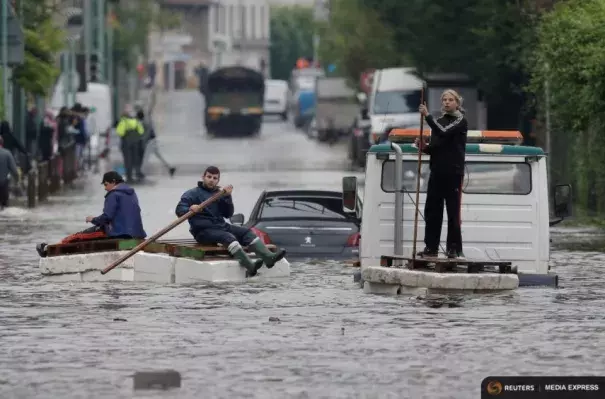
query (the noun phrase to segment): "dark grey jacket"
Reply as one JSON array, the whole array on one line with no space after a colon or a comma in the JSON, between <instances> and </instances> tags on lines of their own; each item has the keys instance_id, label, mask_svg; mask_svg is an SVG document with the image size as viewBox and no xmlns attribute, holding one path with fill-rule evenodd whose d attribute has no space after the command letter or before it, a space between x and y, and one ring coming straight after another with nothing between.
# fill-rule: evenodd
<instances>
[{"instance_id":1,"label":"dark grey jacket","mask_svg":"<svg viewBox=\"0 0 605 399\"><path fill-rule=\"evenodd\" d=\"M5 148L0 147L0 184L7 183L10 173L16 181L19 178L16 163L13 154Z\"/></svg>"}]
</instances>

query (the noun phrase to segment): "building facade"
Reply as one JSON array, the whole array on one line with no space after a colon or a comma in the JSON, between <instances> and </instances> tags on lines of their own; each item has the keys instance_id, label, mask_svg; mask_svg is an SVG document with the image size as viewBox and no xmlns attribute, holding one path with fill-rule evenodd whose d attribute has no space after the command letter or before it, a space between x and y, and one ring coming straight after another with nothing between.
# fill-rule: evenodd
<instances>
[{"instance_id":1,"label":"building facade","mask_svg":"<svg viewBox=\"0 0 605 399\"><path fill-rule=\"evenodd\" d=\"M165 59L159 64L160 68L172 59L186 63L187 76L194 76L195 69L200 66L213 70L219 67L238 65L264 71L268 77L270 34L270 9L268 0L159 0L159 6L177 13L182 17L182 27L171 32L155 33L150 38L151 59ZM180 49L180 54L175 54L175 50L162 45L162 37L177 34L190 39L184 41Z\"/></svg>"}]
</instances>

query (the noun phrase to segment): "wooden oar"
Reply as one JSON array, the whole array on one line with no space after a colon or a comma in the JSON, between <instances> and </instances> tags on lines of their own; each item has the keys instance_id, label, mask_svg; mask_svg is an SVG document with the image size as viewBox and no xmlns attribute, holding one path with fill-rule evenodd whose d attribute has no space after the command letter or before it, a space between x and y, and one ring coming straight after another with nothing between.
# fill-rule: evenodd
<instances>
[{"instance_id":1,"label":"wooden oar","mask_svg":"<svg viewBox=\"0 0 605 399\"><path fill-rule=\"evenodd\" d=\"M141 243L117 260L101 271L101 274L105 274L121 264L151 243L155 241L165 234L193 216L225 194L225 190L220 190L220 191L202 203L198 211L197 212L189 211L167 226L156 233L152 236Z\"/></svg>"},{"instance_id":2,"label":"wooden oar","mask_svg":"<svg viewBox=\"0 0 605 399\"><path fill-rule=\"evenodd\" d=\"M423 145L423 133L424 117L421 113L420 120L420 128L418 150L417 180L416 185L415 212L413 239L412 266L414 266L416 257L418 224L419 208L420 181L421 171L421 160ZM421 104L425 105L424 104L424 86L421 92Z\"/></svg>"}]
</instances>

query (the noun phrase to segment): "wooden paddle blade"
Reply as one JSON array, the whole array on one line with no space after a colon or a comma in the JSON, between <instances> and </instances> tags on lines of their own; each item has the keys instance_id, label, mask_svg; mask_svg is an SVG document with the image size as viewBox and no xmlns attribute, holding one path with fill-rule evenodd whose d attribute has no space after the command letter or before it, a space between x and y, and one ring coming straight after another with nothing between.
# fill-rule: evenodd
<instances>
[{"instance_id":1,"label":"wooden paddle blade","mask_svg":"<svg viewBox=\"0 0 605 399\"><path fill-rule=\"evenodd\" d=\"M107 273L124 262L151 243L155 241L176 227L196 214L196 212L190 211L159 231L152 236L141 243L101 271L102 276ZM199 212L209 205L217 200L225 194L225 190L221 190L200 205Z\"/></svg>"}]
</instances>

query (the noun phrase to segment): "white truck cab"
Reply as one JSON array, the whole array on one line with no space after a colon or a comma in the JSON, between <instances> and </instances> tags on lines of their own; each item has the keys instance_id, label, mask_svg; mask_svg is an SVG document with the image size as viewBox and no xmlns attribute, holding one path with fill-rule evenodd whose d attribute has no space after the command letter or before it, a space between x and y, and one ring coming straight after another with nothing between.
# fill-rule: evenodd
<instances>
[{"instance_id":1,"label":"white truck cab","mask_svg":"<svg viewBox=\"0 0 605 399\"><path fill-rule=\"evenodd\" d=\"M372 87L368 103L368 114L371 124L370 145L378 144L380 137L390 126L415 126L421 118L417 108L420 103L422 90L424 86L424 81L416 76L414 68L403 67L382 69L374 71Z\"/></svg>"},{"instance_id":2,"label":"white truck cab","mask_svg":"<svg viewBox=\"0 0 605 399\"><path fill-rule=\"evenodd\" d=\"M554 187L554 213L558 220L550 221L546 155L541 148L519 145L523 140L520 132L469 131L466 149L466 169L462 192L461 219L464 255L467 260L511 262L518 272L520 285L558 285L558 277L549 271L550 244L549 227L571 215L571 185L565 184ZM399 256L412 257L414 248L418 251L424 249L424 207L429 170L429 156L422 154L421 159L420 188L418 208L417 240L414 246L415 205L418 167L418 149L413 143L420 133L418 129L395 129L389 134L390 143L371 146L367 155L364 188L358 187L356 177L344 177L343 182L343 206L346 212L360 212L362 223L361 229L360 260L362 270L370 266L381 266L381 256ZM444 210L440 252L444 252L447 229L447 215ZM363 190L363 208L359 209L359 190ZM397 183L396 174L397 167L401 168L401 181ZM423 136L431 136L428 129Z\"/></svg>"}]
</instances>

